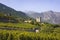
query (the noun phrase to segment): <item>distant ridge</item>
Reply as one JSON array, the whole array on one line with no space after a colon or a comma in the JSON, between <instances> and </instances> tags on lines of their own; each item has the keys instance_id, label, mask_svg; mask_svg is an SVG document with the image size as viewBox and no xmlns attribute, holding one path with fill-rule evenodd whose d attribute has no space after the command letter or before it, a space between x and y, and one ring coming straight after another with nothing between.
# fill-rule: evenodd
<instances>
[{"instance_id":1,"label":"distant ridge","mask_svg":"<svg viewBox=\"0 0 60 40\"><path fill-rule=\"evenodd\" d=\"M31 11L32 12L27 12L32 14L28 14L28 16L35 18L39 16L40 17L42 17L42 22L46 22L54 24L60 24L60 12L55 12L51 10L49 11L39 13Z\"/></svg>"}]
</instances>

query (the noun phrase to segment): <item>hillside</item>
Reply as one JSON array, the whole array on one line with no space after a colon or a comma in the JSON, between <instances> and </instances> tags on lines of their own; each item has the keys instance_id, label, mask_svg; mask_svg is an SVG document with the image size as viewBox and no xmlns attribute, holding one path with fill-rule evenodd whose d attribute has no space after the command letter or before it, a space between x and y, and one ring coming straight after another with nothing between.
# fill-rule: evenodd
<instances>
[{"instance_id":1,"label":"hillside","mask_svg":"<svg viewBox=\"0 0 60 40\"><path fill-rule=\"evenodd\" d=\"M23 20L24 19L28 19L29 18L25 13L21 11L17 11L12 8L9 7L5 5L0 3L0 15L1 13L4 14L6 16L12 16Z\"/></svg>"}]
</instances>

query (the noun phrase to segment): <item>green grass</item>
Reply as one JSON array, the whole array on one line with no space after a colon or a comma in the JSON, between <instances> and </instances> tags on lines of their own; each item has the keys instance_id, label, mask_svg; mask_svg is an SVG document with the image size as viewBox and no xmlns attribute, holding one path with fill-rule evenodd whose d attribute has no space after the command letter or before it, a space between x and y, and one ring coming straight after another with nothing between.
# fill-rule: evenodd
<instances>
[{"instance_id":1,"label":"green grass","mask_svg":"<svg viewBox=\"0 0 60 40\"><path fill-rule=\"evenodd\" d=\"M42 31L40 30L40 32L36 33L35 32L21 31L20 30L2 30L0 29L0 40L60 40L60 27L57 27L57 28L52 28L52 29L50 29L51 28L51 25L50 24L43 24L43 25L41 25L41 28L43 28L44 29L44 31ZM18 27L18 28L34 28L34 27L38 27L36 25L33 25L28 23L0 23L0 27L12 27L13 29L14 27ZM49 31L48 33L47 31ZM49 28L48 27L49 27ZM53 30L52 30L53 29ZM50 30L50 31L49 30ZM51 30L52 30L52 31ZM53 32L52 32L53 31Z\"/></svg>"},{"instance_id":2,"label":"green grass","mask_svg":"<svg viewBox=\"0 0 60 40\"><path fill-rule=\"evenodd\" d=\"M0 23L0 27L13 27L24 28L33 28L37 26L35 25L34 25L27 23Z\"/></svg>"}]
</instances>

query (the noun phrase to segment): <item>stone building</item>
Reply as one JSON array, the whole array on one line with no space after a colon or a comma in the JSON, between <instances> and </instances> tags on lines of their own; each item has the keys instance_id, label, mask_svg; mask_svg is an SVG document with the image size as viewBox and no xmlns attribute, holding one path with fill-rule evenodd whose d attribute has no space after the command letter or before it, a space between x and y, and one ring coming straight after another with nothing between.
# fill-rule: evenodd
<instances>
[{"instance_id":1,"label":"stone building","mask_svg":"<svg viewBox=\"0 0 60 40\"><path fill-rule=\"evenodd\" d=\"M36 17L36 22L41 22L41 17Z\"/></svg>"}]
</instances>

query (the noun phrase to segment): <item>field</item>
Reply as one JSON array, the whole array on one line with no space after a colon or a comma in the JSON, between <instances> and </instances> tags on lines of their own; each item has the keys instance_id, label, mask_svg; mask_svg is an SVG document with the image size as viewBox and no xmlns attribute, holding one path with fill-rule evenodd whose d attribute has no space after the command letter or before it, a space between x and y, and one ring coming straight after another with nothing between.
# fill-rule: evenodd
<instances>
[{"instance_id":1,"label":"field","mask_svg":"<svg viewBox=\"0 0 60 40\"><path fill-rule=\"evenodd\" d=\"M34 25L27 23L0 23L0 27L10 27L15 28L13 27L22 28L33 28L37 26L35 25Z\"/></svg>"},{"instance_id":2,"label":"field","mask_svg":"<svg viewBox=\"0 0 60 40\"><path fill-rule=\"evenodd\" d=\"M29 32L23 31L24 32L20 31L14 30L16 31L12 30L11 31L9 30L0 30L0 40L60 40L60 33L44 33L40 32L40 33Z\"/></svg>"},{"instance_id":3,"label":"field","mask_svg":"<svg viewBox=\"0 0 60 40\"><path fill-rule=\"evenodd\" d=\"M0 36L0 40L60 40L60 25L54 25L46 23L43 24L39 23L32 25L34 24L28 23L0 23ZM34 32L32 32L32 29L35 28L37 27L38 25L39 27L37 28L42 28L38 30L40 31L38 33ZM10 29L9 31L9 28L18 28L16 30ZM2 29L1 28L7 28L7 30L5 29L4 30ZM27 30L31 29L30 31L26 31L27 28ZM19 30L19 28L21 29L25 29L23 30Z\"/></svg>"}]
</instances>

